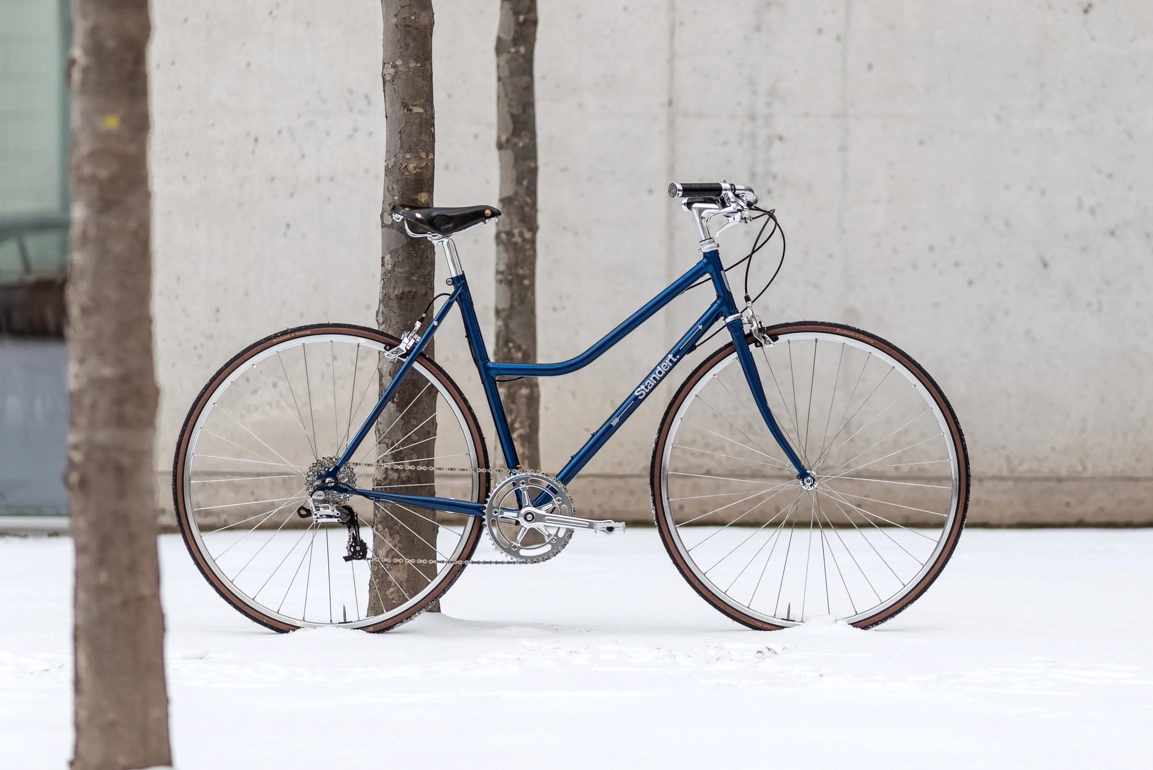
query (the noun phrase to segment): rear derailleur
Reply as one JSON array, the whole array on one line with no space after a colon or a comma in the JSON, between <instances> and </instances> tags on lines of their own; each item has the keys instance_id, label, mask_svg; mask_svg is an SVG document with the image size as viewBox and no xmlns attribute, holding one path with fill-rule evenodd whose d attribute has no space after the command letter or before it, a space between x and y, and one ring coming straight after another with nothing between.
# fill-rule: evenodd
<instances>
[{"instance_id":1,"label":"rear derailleur","mask_svg":"<svg viewBox=\"0 0 1153 770\"><path fill-rule=\"evenodd\" d=\"M345 525L348 530L347 554L342 558L347 562L367 559L368 546L360 535L359 518L351 506L341 504L335 505L327 503L314 503L309 506L300 506L296 512L299 517L303 519L311 518L315 523L333 522Z\"/></svg>"}]
</instances>

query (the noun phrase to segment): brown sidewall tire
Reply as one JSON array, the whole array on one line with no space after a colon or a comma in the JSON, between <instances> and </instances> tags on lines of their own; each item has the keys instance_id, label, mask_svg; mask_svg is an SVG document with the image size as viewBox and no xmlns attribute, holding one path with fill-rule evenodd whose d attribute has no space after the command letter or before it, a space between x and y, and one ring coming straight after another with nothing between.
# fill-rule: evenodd
<instances>
[{"instance_id":1,"label":"brown sidewall tire","mask_svg":"<svg viewBox=\"0 0 1153 770\"><path fill-rule=\"evenodd\" d=\"M197 546L191 530L192 525L183 492L183 478L190 434L209 398L226 378L251 357L273 346L289 340L322 334L342 334L365 339L391 346L400 344L396 338L370 328L346 324L325 323L291 328L269 336L247 347L221 367L200 391L181 428L174 457L172 486L174 507L177 523L187 549L200 572L221 597L243 615L262 626L278 632L295 631L298 627L263 614L238 597L214 572ZM457 385L436 363L422 355L418 359L419 363L443 385L455 401L469 426L471 437L476 447L479 467L489 468L487 447L475 414ZM451 565L424 603L410 608L396 617L359 629L370 632L387 631L416 617L447 592L460 576L466 564ZM478 523L471 528L460 558L471 559L480 540L483 526ZM484 502L488 496L490 481L488 473L480 473L481 482L477 502Z\"/></svg>"},{"instance_id":2,"label":"brown sidewall tire","mask_svg":"<svg viewBox=\"0 0 1153 770\"><path fill-rule=\"evenodd\" d=\"M954 552L965 522L969 498L970 478L969 463L964 435L951 405L933 378L914 360L898 347L875 335L847 325L807 321L775 325L766 329L770 337L793 333L824 333L847 337L869 344L886 353L905 367L924 385L942 411L956 449L959 469L959 484L957 510L945 543L935 563L916 585L894 604L873 615L852 623L859 628L870 628L894 617L920 597L936 579ZM650 486L652 507L655 523L667 552L678 570L689 584L705 601L730 618L750 628L761 630L779 630L784 627L740 611L718 597L695 574L675 544L676 540L663 501L661 489L661 468L665 445L669 438L673 419L692 389L713 366L733 353L736 348L731 341L707 357L685 380L675 394L664 414L655 440L650 469ZM756 341L749 333L745 339L751 346Z\"/></svg>"}]
</instances>

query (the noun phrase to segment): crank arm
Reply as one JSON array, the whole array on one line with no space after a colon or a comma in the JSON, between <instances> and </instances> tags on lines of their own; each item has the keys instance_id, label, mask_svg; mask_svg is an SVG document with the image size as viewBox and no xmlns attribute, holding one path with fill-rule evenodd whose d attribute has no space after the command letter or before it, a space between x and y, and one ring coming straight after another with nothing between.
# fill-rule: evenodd
<instances>
[{"instance_id":1,"label":"crank arm","mask_svg":"<svg viewBox=\"0 0 1153 770\"><path fill-rule=\"evenodd\" d=\"M559 526L572 529L585 529L608 534L625 531L626 526L624 522L618 522L610 520L595 520L549 513L540 513L534 523L550 526Z\"/></svg>"}]
</instances>

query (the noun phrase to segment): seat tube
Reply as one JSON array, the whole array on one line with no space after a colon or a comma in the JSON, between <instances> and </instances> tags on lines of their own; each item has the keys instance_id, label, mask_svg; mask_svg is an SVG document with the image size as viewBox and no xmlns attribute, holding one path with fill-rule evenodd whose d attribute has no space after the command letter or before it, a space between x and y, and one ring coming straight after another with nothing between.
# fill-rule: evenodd
<instances>
[{"instance_id":1,"label":"seat tube","mask_svg":"<svg viewBox=\"0 0 1153 770\"><path fill-rule=\"evenodd\" d=\"M725 314L725 324L729 331L743 372L761 416L776 441L796 471L796 476L807 488L816 481L781 429L769 406L756 363L745 337L742 318L733 298L716 244L710 238L701 243L702 252L715 286L716 292L723 305Z\"/></svg>"},{"instance_id":2,"label":"seat tube","mask_svg":"<svg viewBox=\"0 0 1153 770\"><path fill-rule=\"evenodd\" d=\"M519 459L500 395L496 379L491 370L491 363L475 311L465 275L462 273L451 277L454 287L460 291L459 304L465 329L466 336L487 400L507 467L511 469L519 468Z\"/></svg>"}]
</instances>

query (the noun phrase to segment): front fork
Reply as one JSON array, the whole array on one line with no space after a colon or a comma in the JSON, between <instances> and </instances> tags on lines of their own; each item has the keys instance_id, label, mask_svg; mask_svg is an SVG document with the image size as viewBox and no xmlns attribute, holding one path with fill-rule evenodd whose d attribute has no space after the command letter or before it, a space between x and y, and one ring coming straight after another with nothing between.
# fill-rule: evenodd
<instances>
[{"instance_id":1,"label":"front fork","mask_svg":"<svg viewBox=\"0 0 1153 770\"><path fill-rule=\"evenodd\" d=\"M774 415L768 405L760 376L751 350L747 342L741 317L737 317L726 324L732 336L737 356L759 411L768 428L793 467L797 471L796 477L804 489L813 489L816 484L815 476L806 467L780 428Z\"/></svg>"},{"instance_id":2,"label":"front fork","mask_svg":"<svg viewBox=\"0 0 1153 770\"><path fill-rule=\"evenodd\" d=\"M758 317L751 310L751 305L746 307L745 313L738 312L714 241L710 238L701 243L701 250L709 266L718 294L731 313L724 320L732 338L741 367L763 420L781 449L796 472L796 477L805 490L813 489L816 485L816 478L803 462L781 429L767 402L762 382L746 338L744 323L747 316L759 346L772 344L772 340L765 337Z\"/></svg>"}]
</instances>

